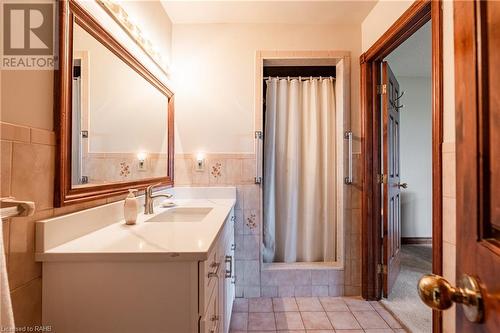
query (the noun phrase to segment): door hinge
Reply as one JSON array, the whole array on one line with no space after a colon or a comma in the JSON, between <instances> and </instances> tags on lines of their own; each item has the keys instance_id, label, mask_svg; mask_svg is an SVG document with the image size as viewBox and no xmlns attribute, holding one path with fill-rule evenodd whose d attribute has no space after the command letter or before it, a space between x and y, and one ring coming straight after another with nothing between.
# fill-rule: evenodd
<instances>
[{"instance_id":1,"label":"door hinge","mask_svg":"<svg viewBox=\"0 0 500 333\"><path fill-rule=\"evenodd\" d=\"M379 184L386 184L388 179L387 174L380 174L377 176L377 180Z\"/></svg>"},{"instance_id":2,"label":"door hinge","mask_svg":"<svg viewBox=\"0 0 500 333\"><path fill-rule=\"evenodd\" d=\"M377 85L377 94L381 95L382 94L386 94L387 92L387 85L385 84L381 84L383 85Z\"/></svg>"},{"instance_id":3,"label":"door hinge","mask_svg":"<svg viewBox=\"0 0 500 333\"><path fill-rule=\"evenodd\" d=\"M377 274L387 274L387 265L385 265L380 263L378 264L377 265Z\"/></svg>"}]
</instances>

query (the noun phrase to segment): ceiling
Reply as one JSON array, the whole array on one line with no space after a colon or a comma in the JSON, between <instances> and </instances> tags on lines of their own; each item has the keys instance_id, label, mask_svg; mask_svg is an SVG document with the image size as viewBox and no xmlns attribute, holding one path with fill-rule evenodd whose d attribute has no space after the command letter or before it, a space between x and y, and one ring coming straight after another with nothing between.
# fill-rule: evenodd
<instances>
[{"instance_id":1,"label":"ceiling","mask_svg":"<svg viewBox=\"0 0 500 333\"><path fill-rule=\"evenodd\" d=\"M432 61L432 50L431 27L431 22L429 21L389 55L384 59L389 62L389 64L392 70L397 77L401 76L420 77L431 77Z\"/></svg>"},{"instance_id":2,"label":"ceiling","mask_svg":"<svg viewBox=\"0 0 500 333\"><path fill-rule=\"evenodd\" d=\"M275 0L271 1L261 0L256 1L238 0L212 1L185 1L181 0L173 1L161 0L163 5L173 24L220 23L270 23L293 24L360 24L377 2L376 0L356 1L323 0L319 1L293 1Z\"/></svg>"}]
</instances>

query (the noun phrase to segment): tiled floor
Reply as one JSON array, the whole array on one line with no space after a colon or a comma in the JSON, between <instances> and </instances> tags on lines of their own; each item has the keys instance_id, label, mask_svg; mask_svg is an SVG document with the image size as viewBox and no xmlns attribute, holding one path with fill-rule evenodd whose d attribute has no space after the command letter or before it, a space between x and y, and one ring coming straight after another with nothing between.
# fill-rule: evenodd
<instances>
[{"instance_id":1,"label":"tiled floor","mask_svg":"<svg viewBox=\"0 0 500 333\"><path fill-rule=\"evenodd\" d=\"M377 302L368 302L358 298L346 297L289 297L287 298L259 298L247 299L237 298L234 303L230 329L231 333L256 332L268 332L321 333L399 333L406 332L392 315Z\"/></svg>"}]
</instances>

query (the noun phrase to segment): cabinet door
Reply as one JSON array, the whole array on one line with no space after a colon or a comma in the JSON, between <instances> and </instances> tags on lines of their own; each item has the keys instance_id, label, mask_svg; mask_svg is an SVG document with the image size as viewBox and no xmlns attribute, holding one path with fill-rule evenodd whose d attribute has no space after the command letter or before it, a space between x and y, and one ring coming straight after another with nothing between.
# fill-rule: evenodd
<instances>
[{"instance_id":1,"label":"cabinet door","mask_svg":"<svg viewBox=\"0 0 500 333\"><path fill-rule=\"evenodd\" d=\"M220 305L219 290L218 285L216 285L212 294L208 302L207 309L204 315L200 320L200 333L222 333L221 328L221 319L219 313Z\"/></svg>"}]
</instances>

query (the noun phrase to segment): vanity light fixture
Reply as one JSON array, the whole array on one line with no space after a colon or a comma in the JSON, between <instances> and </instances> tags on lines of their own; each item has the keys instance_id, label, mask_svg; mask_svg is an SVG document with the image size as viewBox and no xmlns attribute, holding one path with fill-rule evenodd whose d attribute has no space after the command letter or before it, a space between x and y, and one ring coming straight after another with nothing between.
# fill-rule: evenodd
<instances>
[{"instance_id":1,"label":"vanity light fixture","mask_svg":"<svg viewBox=\"0 0 500 333\"><path fill-rule=\"evenodd\" d=\"M205 167L205 154L202 152L198 152L196 156L196 165L195 170L198 171L204 171Z\"/></svg>"},{"instance_id":2,"label":"vanity light fixture","mask_svg":"<svg viewBox=\"0 0 500 333\"><path fill-rule=\"evenodd\" d=\"M168 67L161 55L150 41L146 37L139 27L128 15L121 5L115 0L95 0L122 28L132 39L148 56L168 77L169 73Z\"/></svg>"},{"instance_id":3,"label":"vanity light fixture","mask_svg":"<svg viewBox=\"0 0 500 333\"><path fill-rule=\"evenodd\" d=\"M138 169L140 171L146 171L146 166L145 162L147 157L147 153L142 151L137 154L137 159L139 160Z\"/></svg>"}]
</instances>

